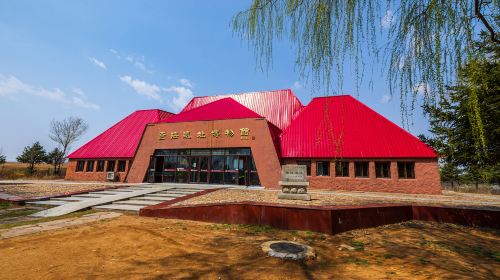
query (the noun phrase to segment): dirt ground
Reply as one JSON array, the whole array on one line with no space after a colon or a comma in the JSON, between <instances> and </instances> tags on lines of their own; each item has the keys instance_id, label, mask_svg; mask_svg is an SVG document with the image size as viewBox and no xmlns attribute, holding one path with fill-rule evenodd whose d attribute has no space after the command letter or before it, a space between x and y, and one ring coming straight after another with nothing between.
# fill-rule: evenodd
<instances>
[{"instance_id":1,"label":"dirt ground","mask_svg":"<svg viewBox=\"0 0 500 280\"><path fill-rule=\"evenodd\" d=\"M426 205L463 207L485 208L500 210L500 196L487 194L473 194L446 192L441 195L406 194L390 193L358 192L336 191L326 192L310 191L311 201L293 200L288 200L278 199L278 190L251 190L223 189L176 203L175 205L191 205L230 202L242 202L246 201L270 203L302 205L329 206L380 204L394 203L399 204Z\"/></svg>"},{"instance_id":2,"label":"dirt ground","mask_svg":"<svg viewBox=\"0 0 500 280\"><path fill-rule=\"evenodd\" d=\"M88 224L83 226L0 240L0 279L334 279L500 279L500 233L496 231L475 229L446 224L411 222L364 230L357 230L333 236L329 236L308 232L282 231L265 227L225 225L186 221L149 218L134 216L122 216L115 219ZM313 247L317 254L316 259L304 262L286 261L266 256L260 249L260 244L266 241L283 239L303 242ZM341 244L352 246L354 250L338 250Z\"/></svg>"}]
</instances>

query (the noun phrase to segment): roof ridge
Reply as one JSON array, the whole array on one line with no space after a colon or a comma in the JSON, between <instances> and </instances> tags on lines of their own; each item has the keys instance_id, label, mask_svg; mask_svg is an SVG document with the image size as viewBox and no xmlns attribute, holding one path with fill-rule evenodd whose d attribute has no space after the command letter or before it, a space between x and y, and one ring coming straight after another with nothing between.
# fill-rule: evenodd
<instances>
[{"instance_id":1,"label":"roof ridge","mask_svg":"<svg viewBox=\"0 0 500 280\"><path fill-rule=\"evenodd\" d=\"M210 95L196 96L191 99L199 98L214 97L218 96L237 95L249 94L262 93L272 92L285 91L290 91L295 95L291 89L290 88L286 88L286 89L265 90L257 91L239 92L235 93L229 93Z\"/></svg>"}]
</instances>

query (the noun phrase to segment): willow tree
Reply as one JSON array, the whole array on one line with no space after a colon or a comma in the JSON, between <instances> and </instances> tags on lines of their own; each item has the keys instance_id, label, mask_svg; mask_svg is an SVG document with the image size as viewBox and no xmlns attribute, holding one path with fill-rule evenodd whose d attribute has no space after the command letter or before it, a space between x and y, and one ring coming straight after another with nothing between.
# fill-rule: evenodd
<instances>
[{"instance_id":1,"label":"willow tree","mask_svg":"<svg viewBox=\"0 0 500 280\"><path fill-rule=\"evenodd\" d=\"M272 64L273 48L276 40L289 39L296 50L296 65L303 80L311 81L314 90L322 88L327 92L342 91L344 66L347 61L354 66L356 85L358 89L367 70L378 70L372 68L366 69L367 62L383 69L390 87L390 95L399 94L401 103L403 125L408 126L418 96L422 95L424 104L438 104L439 100L445 96L446 86L455 79L458 70L476 51L474 40L480 31L484 30L490 33L490 40L498 44L499 40L495 31L500 25L497 17L500 7L500 0L483 1L479 0L427 0L376 1L370 0L253 0L249 8L236 14L232 22L235 33L248 42L255 50L258 66L267 71ZM478 98L471 97L471 104L475 111L480 110L475 102ZM382 22L387 29L381 28Z\"/></svg>"}]
</instances>

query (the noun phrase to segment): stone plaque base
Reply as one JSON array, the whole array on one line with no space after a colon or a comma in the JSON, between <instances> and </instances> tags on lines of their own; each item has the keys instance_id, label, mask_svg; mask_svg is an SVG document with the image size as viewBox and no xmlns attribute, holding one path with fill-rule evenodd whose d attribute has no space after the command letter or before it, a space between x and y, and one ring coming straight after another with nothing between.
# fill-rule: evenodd
<instances>
[{"instance_id":1,"label":"stone plaque base","mask_svg":"<svg viewBox=\"0 0 500 280\"><path fill-rule=\"evenodd\" d=\"M278 199L298 200L310 201L311 200L311 196L308 194L299 194L285 193L282 193L278 194Z\"/></svg>"}]
</instances>

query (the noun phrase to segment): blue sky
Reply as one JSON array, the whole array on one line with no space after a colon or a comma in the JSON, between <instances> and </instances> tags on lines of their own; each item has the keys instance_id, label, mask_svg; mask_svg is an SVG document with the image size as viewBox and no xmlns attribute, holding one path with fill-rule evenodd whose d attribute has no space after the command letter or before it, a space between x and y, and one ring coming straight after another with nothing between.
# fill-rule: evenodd
<instances>
[{"instance_id":1,"label":"blue sky","mask_svg":"<svg viewBox=\"0 0 500 280\"><path fill-rule=\"evenodd\" d=\"M0 148L9 160L14 160L24 147L38 140L49 150L56 146L48 137L49 122L71 116L83 117L89 124L89 130L73 149L89 140L135 110L155 108L176 112L193 96L291 88L305 105L314 97L309 85L302 82L294 66L295 52L287 40L276 45L273 67L269 72L263 73L255 67L255 55L245 42L234 36L229 23L234 14L248 6L249 1L52 1L0 0ZM346 65L345 81L343 92L353 94L362 101L397 124L402 124L398 97L388 98L388 86L383 76L374 76L374 91L369 89L367 80L362 85L358 96L350 66ZM415 135L427 131L427 122L421 115L421 110L417 108L410 131Z\"/></svg>"}]
</instances>

